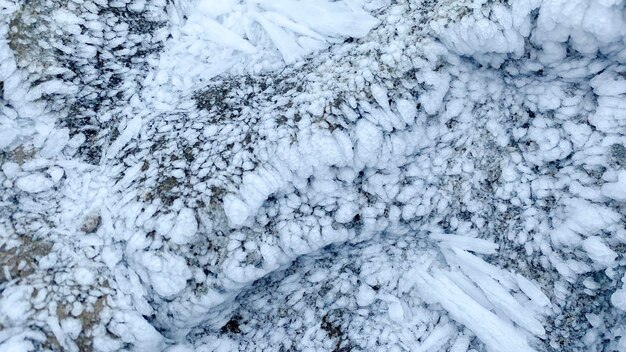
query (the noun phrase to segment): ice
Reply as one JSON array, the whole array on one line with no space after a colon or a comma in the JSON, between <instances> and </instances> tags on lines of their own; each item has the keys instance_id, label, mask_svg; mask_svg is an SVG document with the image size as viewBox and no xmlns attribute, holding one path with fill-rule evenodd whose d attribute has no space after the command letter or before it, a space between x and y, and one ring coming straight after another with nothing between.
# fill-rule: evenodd
<instances>
[{"instance_id":1,"label":"ice","mask_svg":"<svg viewBox=\"0 0 626 352\"><path fill-rule=\"evenodd\" d=\"M112 143L107 152L107 157L112 158L128 143L135 137L139 134L142 124L142 119L140 116L136 116L127 122L125 129L121 132L118 138Z\"/></svg>"},{"instance_id":2,"label":"ice","mask_svg":"<svg viewBox=\"0 0 626 352\"><path fill-rule=\"evenodd\" d=\"M57 1L35 1L23 6L0 0L0 291L0 350L95 349L100 351L407 350L439 351L624 350L624 213L626 166L625 2L621 0L541 0L423 2L379 0L133 0L122 2L83 0L64 6Z\"/></svg>"},{"instance_id":3,"label":"ice","mask_svg":"<svg viewBox=\"0 0 626 352\"><path fill-rule=\"evenodd\" d=\"M249 205L236 195L227 195L224 199L224 210L230 224L234 227L238 227L244 225L246 221L249 217L253 215L253 210Z\"/></svg>"},{"instance_id":4,"label":"ice","mask_svg":"<svg viewBox=\"0 0 626 352\"><path fill-rule=\"evenodd\" d=\"M611 296L611 301L612 305L622 310L622 311L626 311L626 289L622 288L614 292Z\"/></svg>"},{"instance_id":5,"label":"ice","mask_svg":"<svg viewBox=\"0 0 626 352\"><path fill-rule=\"evenodd\" d=\"M597 95L610 96L617 96L626 93L626 80L613 72L604 72L594 77L591 81L591 85Z\"/></svg>"},{"instance_id":6,"label":"ice","mask_svg":"<svg viewBox=\"0 0 626 352\"><path fill-rule=\"evenodd\" d=\"M626 171L619 171L618 178L617 182L606 183L602 187L602 195L608 198L613 199L620 202L626 202Z\"/></svg>"},{"instance_id":7,"label":"ice","mask_svg":"<svg viewBox=\"0 0 626 352\"><path fill-rule=\"evenodd\" d=\"M19 287L11 287L3 292L3 298L0 302L0 316L4 322L6 321L16 325L23 322L29 317L31 305L29 301L25 298L32 293L32 287L18 286Z\"/></svg>"},{"instance_id":8,"label":"ice","mask_svg":"<svg viewBox=\"0 0 626 352\"><path fill-rule=\"evenodd\" d=\"M56 316L49 316L46 320L47 325L52 332L56 340L60 344L63 349L71 351L78 351L78 347L74 342L70 340L66 334L65 330L62 329Z\"/></svg>"},{"instance_id":9,"label":"ice","mask_svg":"<svg viewBox=\"0 0 626 352\"><path fill-rule=\"evenodd\" d=\"M28 352L35 351L35 347L32 342L28 340L26 334L22 333L16 333L16 334L5 339L0 338L0 348L7 351L16 352Z\"/></svg>"},{"instance_id":10,"label":"ice","mask_svg":"<svg viewBox=\"0 0 626 352\"><path fill-rule=\"evenodd\" d=\"M263 7L286 15L296 22L301 23L322 34L330 36L347 36L359 38L365 36L378 21L370 15L363 11L353 6L349 6L347 1L341 1L333 2L326 0L317 1L309 0L280 0L276 1L262 0L254 0Z\"/></svg>"},{"instance_id":11,"label":"ice","mask_svg":"<svg viewBox=\"0 0 626 352\"><path fill-rule=\"evenodd\" d=\"M526 329L537 336L545 336L545 330L540 322L527 312L529 311L519 303L507 290L494 280L483 274L478 274L471 271L467 271L468 276L477 284L496 308L506 313L509 318L520 326Z\"/></svg>"},{"instance_id":12,"label":"ice","mask_svg":"<svg viewBox=\"0 0 626 352\"><path fill-rule=\"evenodd\" d=\"M404 120L407 125L412 125L417 115L416 103L406 99L401 99L396 102L397 109L401 116Z\"/></svg>"},{"instance_id":13,"label":"ice","mask_svg":"<svg viewBox=\"0 0 626 352\"><path fill-rule=\"evenodd\" d=\"M207 15L214 19L222 15L227 14L233 10L238 2L237 0L202 0L198 2L196 9L202 13Z\"/></svg>"},{"instance_id":14,"label":"ice","mask_svg":"<svg viewBox=\"0 0 626 352\"><path fill-rule=\"evenodd\" d=\"M53 157L60 153L67 144L69 140L69 129L59 129L51 132L48 136L46 141L43 147L44 152L43 155L45 157Z\"/></svg>"},{"instance_id":15,"label":"ice","mask_svg":"<svg viewBox=\"0 0 626 352\"><path fill-rule=\"evenodd\" d=\"M604 266L608 267L612 266L616 259L618 255L597 236L592 236L587 238L582 242L582 246L592 260Z\"/></svg>"},{"instance_id":16,"label":"ice","mask_svg":"<svg viewBox=\"0 0 626 352\"><path fill-rule=\"evenodd\" d=\"M470 337L465 334L463 334L458 336L452 345L450 349L450 352L464 352L468 351L470 342Z\"/></svg>"},{"instance_id":17,"label":"ice","mask_svg":"<svg viewBox=\"0 0 626 352\"><path fill-rule=\"evenodd\" d=\"M121 337L124 342L132 343L138 347L134 348L138 351L145 352L157 350L161 350L164 346L164 339L162 335L142 317L136 313L132 312L118 313L111 325L111 331Z\"/></svg>"},{"instance_id":18,"label":"ice","mask_svg":"<svg viewBox=\"0 0 626 352\"><path fill-rule=\"evenodd\" d=\"M80 320L78 319L72 318L68 318L61 321L61 326L62 330L66 332L70 338L75 339L77 338L82 330L82 325Z\"/></svg>"},{"instance_id":19,"label":"ice","mask_svg":"<svg viewBox=\"0 0 626 352\"><path fill-rule=\"evenodd\" d=\"M86 268L77 268L74 273L75 279L78 284L81 285L85 286L94 284L95 280L95 276L93 272L90 270Z\"/></svg>"},{"instance_id":20,"label":"ice","mask_svg":"<svg viewBox=\"0 0 626 352\"><path fill-rule=\"evenodd\" d=\"M405 321L405 313L403 309L402 305L400 301L397 297L391 296L385 296L387 297L382 297L386 302L387 300L389 318L394 322L401 323Z\"/></svg>"},{"instance_id":21,"label":"ice","mask_svg":"<svg viewBox=\"0 0 626 352\"><path fill-rule=\"evenodd\" d=\"M345 203L340 206L337 210L335 216L335 220L340 223L347 223L353 220L355 216L358 212L358 205L355 203Z\"/></svg>"},{"instance_id":22,"label":"ice","mask_svg":"<svg viewBox=\"0 0 626 352\"><path fill-rule=\"evenodd\" d=\"M371 304L375 301L376 297L376 293L370 286L365 284L366 285L361 285L356 295L357 303L360 306L367 306Z\"/></svg>"},{"instance_id":23,"label":"ice","mask_svg":"<svg viewBox=\"0 0 626 352\"><path fill-rule=\"evenodd\" d=\"M439 275L435 272L433 276L421 270L415 270L414 274L416 279L416 284L422 295L429 300L440 304L449 313L452 318L469 329L486 344L487 348L499 351L533 351L526 339L515 327L480 305L465 293L444 275Z\"/></svg>"},{"instance_id":24,"label":"ice","mask_svg":"<svg viewBox=\"0 0 626 352\"><path fill-rule=\"evenodd\" d=\"M582 200L572 200L567 204L569 211L570 217L566 220L564 224L557 228L552 235L555 242L561 244L577 244L581 242L580 234L589 235L606 227L615 222L619 218L619 214L608 208Z\"/></svg>"},{"instance_id":25,"label":"ice","mask_svg":"<svg viewBox=\"0 0 626 352\"><path fill-rule=\"evenodd\" d=\"M440 246L450 248L457 248L472 251L477 253L488 254L492 254L497 252L498 245L492 242L486 240L464 236L458 235L430 234L430 238L440 241Z\"/></svg>"},{"instance_id":26,"label":"ice","mask_svg":"<svg viewBox=\"0 0 626 352\"><path fill-rule=\"evenodd\" d=\"M547 296L533 283L526 278L519 274L516 275L517 283L521 290L534 302L541 306L547 306L551 304Z\"/></svg>"},{"instance_id":27,"label":"ice","mask_svg":"<svg viewBox=\"0 0 626 352\"><path fill-rule=\"evenodd\" d=\"M249 70L257 71L303 60L306 55L327 48L330 43L346 37L363 37L378 23L377 19L359 7L356 2L340 1L283 0L279 1L243 0L220 2L206 0L195 3L184 1L177 5L178 14L176 21L182 21L180 30L175 32L179 39L161 59L161 72L167 71L171 78L171 82L180 88L187 87L192 82L198 83L229 71L239 72ZM183 61L185 68L175 64ZM170 108L164 103L163 108Z\"/></svg>"},{"instance_id":28,"label":"ice","mask_svg":"<svg viewBox=\"0 0 626 352\"><path fill-rule=\"evenodd\" d=\"M13 128L2 126L2 128L0 131L0 149L3 149L9 147L18 136L18 130Z\"/></svg>"},{"instance_id":29,"label":"ice","mask_svg":"<svg viewBox=\"0 0 626 352\"><path fill-rule=\"evenodd\" d=\"M2 166L2 171L6 177L10 179L15 179L13 178L17 177L21 170L20 166L16 163L12 162L5 162Z\"/></svg>"},{"instance_id":30,"label":"ice","mask_svg":"<svg viewBox=\"0 0 626 352\"><path fill-rule=\"evenodd\" d=\"M415 351L425 352L430 351L440 350L450 339L453 335L455 331L451 324L444 324L435 327L428 336L418 348Z\"/></svg>"},{"instance_id":31,"label":"ice","mask_svg":"<svg viewBox=\"0 0 626 352\"><path fill-rule=\"evenodd\" d=\"M361 165L365 166L373 164L378 160L380 153L380 145L382 144L383 138L382 132L374 125L370 122L364 119L357 122L355 136L356 140L355 153L355 159L361 162Z\"/></svg>"},{"instance_id":32,"label":"ice","mask_svg":"<svg viewBox=\"0 0 626 352\"><path fill-rule=\"evenodd\" d=\"M174 296L184 289L186 284L187 279L191 278L191 273L183 258L169 253L157 254L149 252L144 252L138 257L139 262L149 274L150 282L153 289L161 296L165 298L170 298Z\"/></svg>"},{"instance_id":33,"label":"ice","mask_svg":"<svg viewBox=\"0 0 626 352\"><path fill-rule=\"evenodd\" d=\"M185 244L191 241L191 240L196 233L198 229L198 225L195 214L192 209L187 208L183 208L178 214L175 220L175 223L172 229L167 232L166 236L169 236L170 240L175 243L181 245Z\"/></svg>"},{"instance_id":34,"label":"ice","mask_svg":"<svg viewBox=\"0 0 626 352\"><path fill-rule=\"evenodd\" d=\"M53 181L43 174L41 173L34 173L18 178L16 182L16 186L21 190L30 193L38 193L46 191L51 189L54 185Z\"/></svg>"},{"instance_id":35,"label":"ice","mask_svg":"<svg viewBox=\"0 0 626 352\"><path fill-rule=\"evenodd\" d=\"M50 176L53 182L56 183L60 181L63 176L64 172L64 171L62 168L58 167L50 167L47 171L47 172Z\"/></svg>"},{"instance_id":36,"label":"ice","mask_svg":"<svg viewBox=\"0 0 626 352\"><path fill-rule=\"evenodd\" d=\"M224 46L233 48L249 54L255 52L255 47L249 42L230 30L221 25L214 20L206 18L201 24L194 26L188 26L182 32L189 35L205 35L218 44Z\"/></svg>"},{"instance_id":37,"label":"ice","mask_svg":"<svg viewBox=\"0 0 626 352\"><path fill-rule=\"evenodd\" d=\"M514 286L511 274L487 262L481 258L463 250L459 249L453 249L453 253L445 251L446 259L455 264L458 263L461 268L465 270L474 271L481 274L485 274L496 280L504 286L510 288Z\"/></svg>"},{"instance_id":38,"label":"ice","mask_svg":"<svg viewBox=\"0 0 626 352\"><path fill-rule=\"evenodd\" d=\"M290 64L295 62L305 54L303 48L299 46L294 37L290 35L279 27L269 21L260 15L256 19L264 28L281 54L286 63Z\"/></svg>"},{"instance_id":39,"label":"ice","mask_svg":"<svg viewBox=\"0 0 626 352\"><path fill-rule=\"evenodd\" d=\"M427 113L432 115L438 112L442 105L445 96L449 88L450 78L449 74L430 71L423 73L421 80L427 85L432 88L420 96L419 100Z\"/></svg>"}]
</instances>

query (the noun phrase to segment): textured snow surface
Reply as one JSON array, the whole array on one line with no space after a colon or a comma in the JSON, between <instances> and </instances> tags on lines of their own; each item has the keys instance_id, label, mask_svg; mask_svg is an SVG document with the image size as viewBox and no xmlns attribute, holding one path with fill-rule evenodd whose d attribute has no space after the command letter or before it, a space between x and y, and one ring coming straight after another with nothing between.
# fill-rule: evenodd
<instances>
[{"instance_id":1,"label":"textured snow surface","mask_svg":"<svg viewBox=\"0 0 626 352\"><path fill-rule=\"evenodd\" d=\"M454 1L384 0L0 0L0 351L547 351L626 351L626 0L458 0Z\"/></svg>"}]
</instances>

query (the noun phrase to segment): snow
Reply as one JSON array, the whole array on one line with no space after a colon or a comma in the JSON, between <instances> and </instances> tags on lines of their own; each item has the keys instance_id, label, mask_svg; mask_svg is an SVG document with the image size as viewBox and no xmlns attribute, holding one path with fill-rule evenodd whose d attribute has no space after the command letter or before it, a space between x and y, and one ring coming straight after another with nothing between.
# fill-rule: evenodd
<instances>
[{"instance_id":1,"label":"snow","mask_svg":"<svg viewBox=\"0 0 626 352\"><path fill-rule=\"evenodd\" d=\"M356 298L357 304L360 306L368 306L372 304L375 300L376 298L376 294L374 290L368 285L362 285L359 289Z\"/></svg>"},{"instance_id":2,"label":"snow","mask_svg":"<svg viewBox=\"0 0 626 352\"><path fill-rule=\"evenodd\" d=\"M14 129L15 128L5 127L3 126L2 130L0 132L0 149L4 149L11 145L13 142L18 136L18 130Z\"/></svg>"},{"instance_id":3,"label":"snow","mask_svg":"<svg viewBox=\"0 0 626 352\"><path fill-rule=\"evenodd\" d=\"M198 230L198 224L193 209L185 208L180 210L175 220L175 223L173 227L168 233L170 240L174 243L181 245L185 244L191 241L193 237Z\"/></svg>"},{"instance_id":4,"label":"snow","mask_svg":"<svg viewBox=\"0 0 626 352\"><path fill-rule=\"evenodd\" d=\"M78 268L75 272L74 274L76 282L80 285L81 285L85 286L94 284L95 280L95 276L93 272L90 270L86 268Z\"/></svg>"},{"instance_id":5,"label":"snow","mask_svg":"<svg viewBox=\"0 0 626 352\"><path fill-rule=\"evenodd\" d=\"M107 157L112 158L128 143L139 133L142 123L142 118L139 116L135 116L129 121L128 121L126 126L121 132L118 138L112 143L107 152Z\"/></svg>"},{"instance_id":6,"label":"snow","mask_svg":"<svg viewBox=\"0 0 626 352\"><path fill-rule=\"evenodd\" d=\"M521 275L517 274L516 277L517 283L520 288L532 301L541 306L546 306L550 305L549 299L541 290L537 285Z\"/></svg>"},{"instance_id":7,"label":"snow","mask_svg":"<svg viewBox=\"0 0 626 352\"><path fill-rule=\"evenodd\" d=\"M28 318L31 305L27 299L24 299L32 293L32 288L24 287L13 287L3 292L3 298L0 304L0 316L3 320L16 325L23 322Z\"/></svg>"},{"instance_id":8,"label":"snow","mask_svg":"<svg viewBox=\"0 0 626 352\"><path fill-rule=\"evenodd\" d=\"M41 173L34 173L18 178L16 181L16 186L21 190L30 193L38 193L46 191L52 188L54 184L48 177Z\"/></svg>"},{"instance_id":9,"label":"snow","mask_svg":"<svg viewBox=\"0 0 626 352\"><path fill-rule=\"evenodd\" d=\"M229 195L224 198L224 210L227 217L230 223L234 227L242 226L251 214L251 210L247 204L235 195Z\"/></svg>"},{"instance_id":10,"label":"snow","mask_svg":"<svg viewBox=\"0 0 626 352\"><path fill-rule=\"evenodd\" d=\"M597 236L592 236L587 238L582 242L582 246L584 250L588 253L589 257L595 262L608 267L612 266L615 261L618 255Z\"/></svg>"},{"instance_id":11,"label":"snow","mask_svg":"<svg viewBox=\"0 0 626 352\"><path fill-rule=\"evenodd\" d=\"M453 235L431 234L430 238L440 241L440 246L445 247L462 249L484 254L492 254L497 252L498 245L494 243L486 240L464 236L457 235Z\"/></svg>"},{"instance_id":12,"label":"snow","mask_svg":"<svg viewBox=\"0 0 626 352\"><path fill-rule=\"evenodd\" d=\"M626 289L622 289L615 291L611 296L611 301L612 305L622 310L622 311L626 311Z\"/></svg>"},{"instance_id":13,"label":"snow","mask_svg":"<svg viewBox=\"0 0 626 352\"><path fill-rule=\"evenodd\" d=\"M525 337L506 321L501 319L468 296L456 285L443 275L432 276L426 273L418 271L414 272L416 283L423 295L434 302L438 303L449 312L452 318L469 328L479 338L484 342L489 349L515 351L532 351Z\"/></svg>"},{"instance_id":14,"label":"snow","mask_svg":"<svg viewBox=\"0 0 626 352\"><path fill-rule=\"evenodd\" d=\"M388 0L135 0L123 2L83 0L62 6L56 1L24 3L0 1L0 292L0 350L91 349L102 351L394 350L459 351L625 350L623 313L626 309L624 203L626 199L626 78L626 2L619 0L393 2Z\"/></svg>"},{"instance_id":15,"label":"snow","mask_svg":"<svg viewBox=\"0 0 626 352\"><path fill-rule=\"evenodd\" d=\"M602 195L608 198L613 199L617 201L622 202L626 201L626 171L619 171L618 178L617 182L613 182L607 183L602 186Z\"/></svg>"},{"instance_id":16,"label":"snow","mask_svg":"<svg viewBox=\"0 0 626 352\"><path fill-rule=\"evenodd\" d=\"M158 294L164 298L170 298L174 296L184 289L187 281L191 276L191 272L187 266L183 258L169 253L158 254L149 252L144 252L139 255L140 264L147 270L151 286Z\"/></svg>"}]
</instances>

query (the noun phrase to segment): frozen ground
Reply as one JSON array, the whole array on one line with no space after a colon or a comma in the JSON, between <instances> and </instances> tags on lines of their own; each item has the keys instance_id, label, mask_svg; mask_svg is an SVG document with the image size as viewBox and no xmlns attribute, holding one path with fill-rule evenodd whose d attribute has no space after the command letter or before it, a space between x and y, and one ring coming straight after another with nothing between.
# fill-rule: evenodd
<instances>
[{"instance_id":1,"label":"frozen ground","mask_svg":"<svg viewBox=\"0 0 626 352\"><path fill-rule=\"evenodd\" d=\"M441 0L0 0L0 351L424 351L626 351L626 0Z\"/></svg>"}]
</instances>

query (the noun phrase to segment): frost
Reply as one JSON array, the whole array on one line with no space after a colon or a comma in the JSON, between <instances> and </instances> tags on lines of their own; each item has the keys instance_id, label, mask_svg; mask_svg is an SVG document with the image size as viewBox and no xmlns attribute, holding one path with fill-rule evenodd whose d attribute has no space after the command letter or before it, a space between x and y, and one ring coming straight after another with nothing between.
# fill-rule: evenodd
<instances>
[{"instance_id":1,"label":"frost","mask_svg":"<svg viewBox=\"0 0 626 352\"><path fill-rule=\"evenodd\" d=\"M247 0L11 1L0 2L0 350L136 351L375 350L469 351L624 350L624 278L626 159L625 1L615 0L532 1Z\"/></svg>"},{"instance_id":2,"label":"frost","mask_svg":"<svg viewBox=\"0 0 626 352\"><path fill-rule=\"evenodd\" d=\"M74 274L76 282L80 285L84 285L85 286L93 284L95 280L95 276L93 272L88 269L84 268L78 268L75 272Z\"/></svg>"},{"instance_id":3,"label":"frost","mask_svg":"<svg viewBox=\"0 0 626 352\"><path fill-rule=\"evenodd\" d=\"M616 307L622 310L622 311L626 311L626 289L621 289L614 292L611 297L611 303Z\"/></svg>"},{"instance_id":4,"label":"frost","mask_svg":"<svg viewBox=\"0 0 626 352\"><path fill-rule=\"evenodd\" d=\"M177 244L185 244L189 242L193 237L196 233L198 229L198 224L193 210L187 208L183 208L178 214L176 218L175 223L173 227L168 233L170 240Z\"/></svg>"},{"instance_id":5,"label":"frost","mask_svg":"<svg viewBox=\"0 0 626 352\"><path fill-rule=\"evenodd\" d=\"M360 306L367 306L371 304L375 301L376 297L376 293L375 292L372 288L367 285L362 285L359 289L359 290L356 297L357 303Z\"/></svg>"},{"instance_id":6,"label":"frost","mask_svg":"<svg viewBox=\"0 0 626 352\"><path fill-rule=\"evenodd\" d=\"M622 202L626 201L626 171L622 171L618 174L618 178L617 182L609 183L602 185L602 194L606 197Z\"/></svg>"},{"instance_id":7,"label":"frost","mask_svg":"<svg viewBox=\"0 0 626 352\"><path fill-rule=\"evenodd\" d=\"M224 198L224 210L230 222L234 226L242 226L251 214L249 206L240 199L234 195L230 195Z\"/></svg>"},{"instance_id":8,"label":"frost","mask_svg":"<svg viewBox=\"0 0 626 352\"><path fill-rule=\"evenodd\" d=\"M170 298L177 294L185 288L186 282L191 275L190 271L183 258L170 254L157 255L157 254L148 252L141 254L139 259L142 266L148 271L151 285L154 290L161 296L165 298Z\"/></svg>"},{"instance_id":9,"label":"frost","mask_svg":"<svg viewBox=\"0 0 626 352\"><path fill-rule=\"evenodd\" d=\"M582 242L582 246L592 260L604 266L611 267L615 261L618 255L612 250L598 237L593 236L586 239Z\"/></svg>"},{"instance_id":10,"label":"frost","mask_svg":"<svg viewBox=\"0 0 626 352\"><path fill-rule=\"evenodd\" d=\"M52 188L54 184L52 180L51 180L43 174L39 173L36 173L18 178L16 182L16 186L21 190L30 193L37 193L46 191Z\"/></svg>"},{"instance_id":11,"label":"frost","mask_svg":"<svg viewBox=\"0 0 626 352\"><path fill-rule=\"evenodd\" d=\"M494 350L525 351L532 351L525 337L521 334L509 323L501 319L491 312L480 305L470 297L465 294L460 288L443 275L431 276L426 273L415 272L417 284L424 295L433 301L438 303L451 314L453 318L470 329L490 348Z\"/></svg>"}]
</instances>

